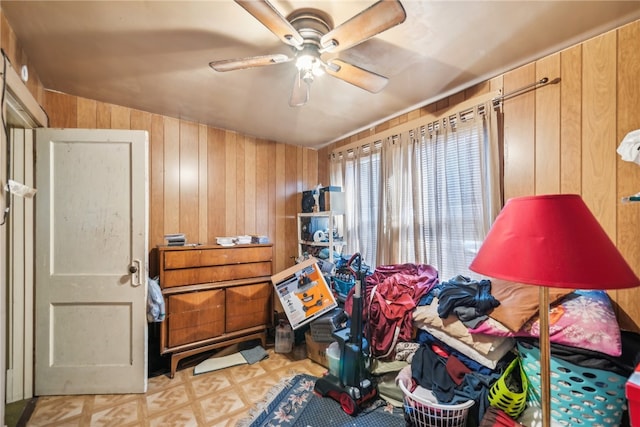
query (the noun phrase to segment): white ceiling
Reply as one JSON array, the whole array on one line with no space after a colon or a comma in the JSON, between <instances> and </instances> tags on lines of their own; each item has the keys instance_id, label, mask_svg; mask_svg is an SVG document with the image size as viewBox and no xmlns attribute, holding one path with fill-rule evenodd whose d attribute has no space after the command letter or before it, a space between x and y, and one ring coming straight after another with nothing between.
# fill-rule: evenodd
<instances>
[{"instance_id":1,"label":"white ceiling","mask_svg":"<svg viewBox=\"0 0 640 427\"><path fill-rule=\"evenodd\" d=\"M39 75L45 88L154 113L185 119L266 139L303 146L318 148L399 114L419 107L621 25L640 18L640 1L402 1L407 15L405 22L345 51L331 55L388 77L390 83L379 93L373 94L328 75L316 78L311 87L310 101L303 107L294 108L287 105L296 69L292 63L220 73L212 71L209 61L277 53L290 54L291 49L234 1L11 1L1 0L2 10ZM273 5L284 17L297 8L312 7L329 13L337 26L371 5L372 1L351 0L299 1L272 0Z\"/></svg>"}]
</instances>

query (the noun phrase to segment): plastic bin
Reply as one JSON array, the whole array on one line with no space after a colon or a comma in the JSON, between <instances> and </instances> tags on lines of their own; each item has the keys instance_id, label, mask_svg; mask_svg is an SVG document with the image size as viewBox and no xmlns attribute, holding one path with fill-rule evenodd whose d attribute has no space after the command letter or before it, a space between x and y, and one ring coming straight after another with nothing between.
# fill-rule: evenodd
<instances>
[{"instance_id":1,"label":"plastic bin","mask_svg":"<svg viewBox=\"0 0 640 427\"><path fill-rule=\"evenodd\" d=\"M626 407L625 390L625 378L613 372L578 366L552 355L550 365L551 418L560 425L570 427L584 426L615 427L619 426ZM539 349L527 343L519 342L517 347L521 357L521 363L529 384L527 401L540 405L540 353Z\"/></svg>"},{"instance_id":2,"label":"plastic bin","mask_svg":"<svg viewBox=\"0 0 640 427\"><path fill-rule=\"evenodd\" d=\"M422 427L465 427L469 410L475 403L473 399L464 403L452 405L441 404L430 401L415 395L410 392L403 381L399 381L399 386L402 391L404 396L403 400L405 413L405 420L413 426Z\"/></svg>"},{"instance_id":3,"label":"plastic bin","mask_svg":"<svg viewBox=\"0 0 640 427\"><path fill-rule=\"evenodd\" d=\"M329 369L330 373L338 378L340 375L340 362L341 356L339 344L338 342L334 341L329 346L326 350L327 360L328 358Z\"/></svg>"}]
</instances>

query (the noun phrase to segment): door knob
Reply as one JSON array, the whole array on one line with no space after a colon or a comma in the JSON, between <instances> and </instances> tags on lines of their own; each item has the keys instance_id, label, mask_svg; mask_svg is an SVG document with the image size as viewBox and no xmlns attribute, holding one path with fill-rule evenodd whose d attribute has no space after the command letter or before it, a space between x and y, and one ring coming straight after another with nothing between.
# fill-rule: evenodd
<instances>
[{"instance_id":1,"label":"door knob","mask_svg":"<svg viewBox=\"0 0 640 427\"><path fill-rule=\"evenodd\" d=\"M135 265L131 265L129 268L129 272L132 274L134 274L138 272L138 267Z\"/></svg>"}]
</instances>

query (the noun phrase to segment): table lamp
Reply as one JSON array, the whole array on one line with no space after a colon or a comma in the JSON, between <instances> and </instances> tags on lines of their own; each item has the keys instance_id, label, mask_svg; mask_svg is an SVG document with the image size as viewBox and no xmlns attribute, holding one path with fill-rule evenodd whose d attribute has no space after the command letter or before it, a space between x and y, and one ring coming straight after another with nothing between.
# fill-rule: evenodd
<instances>
[{"instance_id":1,"label":"table lamp","mask_svg":"<svg viewBox=\"0 0 640 427\"><path fill-rule=\"evenodd\" d=\"M628 288L640 286L639 280L579 195L567 194L563 195L545 195L513 198L508 200L494 222L477 255L469 266L470 270L488 277L539 286L540 364L542 427L549 427L551 420L549 314L549 287L561 288L603 290Z\"/></svg>"}]
</instances>

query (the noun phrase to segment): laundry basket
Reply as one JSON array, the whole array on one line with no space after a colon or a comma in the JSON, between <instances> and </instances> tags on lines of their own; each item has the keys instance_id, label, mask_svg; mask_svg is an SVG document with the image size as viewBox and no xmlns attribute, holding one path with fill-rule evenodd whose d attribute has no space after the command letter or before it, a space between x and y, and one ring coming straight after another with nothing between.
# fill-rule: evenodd
<instances>
[{"instance_id":1,"label":"laundry basket","mask_svg":"<svg viewBox=\"0 0 640 427\"><path fill-rule=\"evenodd\" d=\"M626 378L612 372L592 368L582 367L552 356L550 362L550 388L551 418L560 425L570 427L584 426L593 427L616 427L620 425L623 413L626 409L625 386ZM529 343L518 342L517 347L520 354L522 367L529 382L528 396L527 400L539 407L540 398L540 350Z\"/></svg>"},{"instance_id":2,"label":"laundry basket","mask_svg":"<svg viewBox=\"0 0 640 427\"><path fill-rule=\"evenodd\" d=\"M410 392L403 381L399 381L399 386L403 393L404 397L403 401L406 421L408 426L425 427L465 427L469 409L474 405L475 401L471 400L460 404L450 405L436 403L415 395Z\"/></svg>"}]
</instances>

